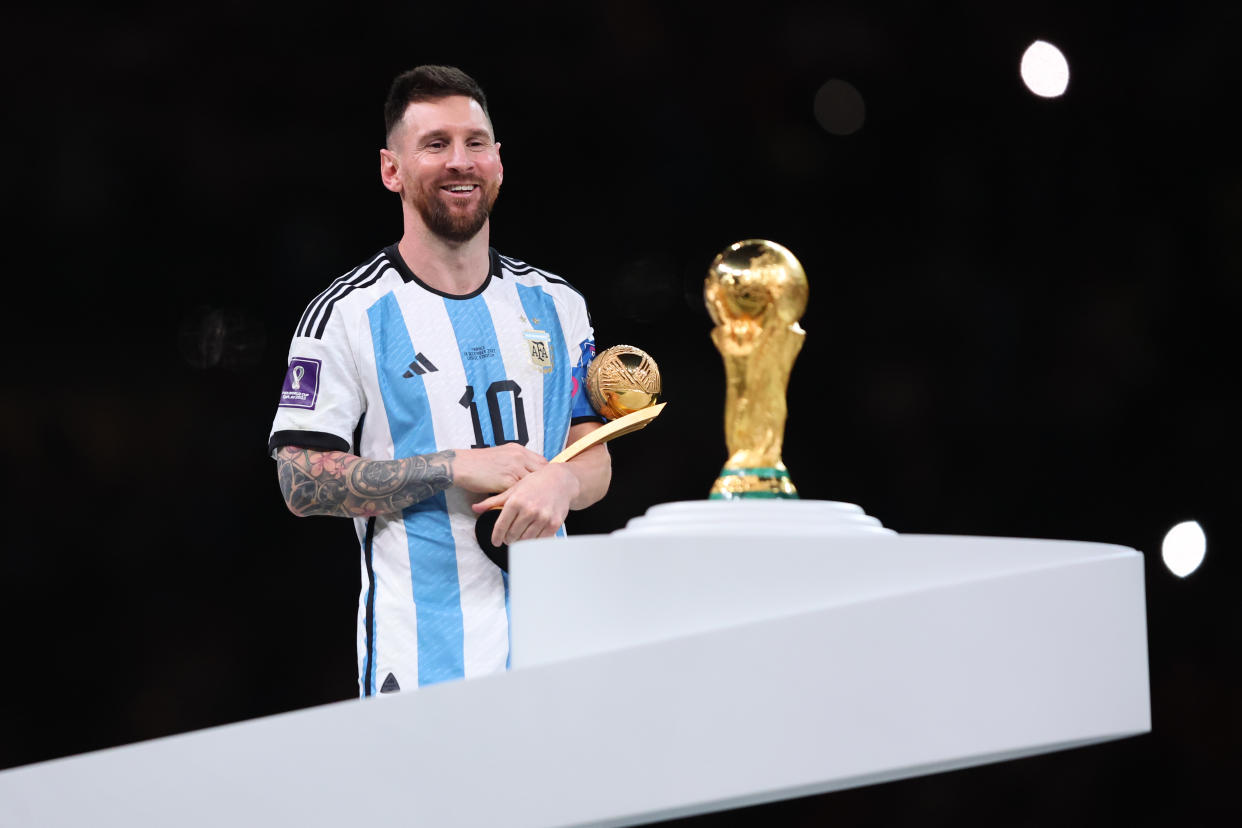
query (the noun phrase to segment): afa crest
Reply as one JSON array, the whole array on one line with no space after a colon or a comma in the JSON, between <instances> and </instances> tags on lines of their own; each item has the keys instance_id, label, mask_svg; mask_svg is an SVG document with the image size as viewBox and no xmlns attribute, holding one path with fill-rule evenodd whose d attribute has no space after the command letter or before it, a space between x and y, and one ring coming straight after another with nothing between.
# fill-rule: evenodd
<instances>
[{"instance_id":1,"label":"afa crest","mask_svg":"<svg viewBox=\"0 0 1242 828\"><path fill-rule=\"evenodd\" d=\"M523 335L527 343L531 364L546 374L552 372L554 365L554 361L551 348L551 336L547 331L525 331Z\"/></svg>"}]
</instances>

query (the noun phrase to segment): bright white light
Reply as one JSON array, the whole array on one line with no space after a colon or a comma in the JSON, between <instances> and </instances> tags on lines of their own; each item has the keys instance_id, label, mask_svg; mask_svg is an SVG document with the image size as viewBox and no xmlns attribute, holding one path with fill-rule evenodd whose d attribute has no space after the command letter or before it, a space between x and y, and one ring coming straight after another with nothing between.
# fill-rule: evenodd
<instances>
[{"instance_id":1,"label":"bright white light","mask_svg":"<svg viewBox=\"0 0 1242 828\"><path fill-rule=\"evenodd\" d=\"M1020 73L1026 85L1031 92L1042 97L1051 98L1061 96L1067 89L1069 77L1069 69L1067 61L1062 52L1055 46L1045 41L1037 40L1028 47L1021 60Z\"/></svg>"},{"instance_id":2,"label":"bright white light","mask_svg":"<svg viewBox=\"0 0 1242 828\"><path fill-rule=\"evenodd\" d=\"M1169 570L1174 574L1183 578L1194 572L1200 565L1205 557L1206 545L1205 535L1199 523L1195 521L1186 521L1176 525L1169 530L1162 543L1162 559Z\"/></svg>"}]
</instances>

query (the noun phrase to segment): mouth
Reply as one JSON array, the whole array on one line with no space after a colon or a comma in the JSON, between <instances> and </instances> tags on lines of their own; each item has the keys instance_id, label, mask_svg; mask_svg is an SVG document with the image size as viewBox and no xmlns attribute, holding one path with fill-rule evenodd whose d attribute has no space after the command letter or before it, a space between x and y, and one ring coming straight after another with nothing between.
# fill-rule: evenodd
<instances>
[{"instance_id":1,"label":"mouth","mask_svg":"<svg viewBox=\"0 0 1242 828\"><path fill-rule=\"evenodd\" d=\"M452 196L460 198L466 198L482 188L478 184L470 183L451 183L440 187L441 191L448 193Z\"/></svg>"}]
</instances>

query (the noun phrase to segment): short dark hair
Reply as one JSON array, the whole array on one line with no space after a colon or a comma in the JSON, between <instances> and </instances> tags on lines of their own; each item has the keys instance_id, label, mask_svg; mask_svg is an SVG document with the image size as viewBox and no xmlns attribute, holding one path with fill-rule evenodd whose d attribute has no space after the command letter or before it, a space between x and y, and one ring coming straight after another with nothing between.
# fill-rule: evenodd
<instances>
[{"instance_id":1,"label":"short dark hair","mask_svg":"<svg viewBox=\"0 0 1242 828\"><path fill-rule=\"evenodd\" d=\"M389 139L411 103L459 95L471 98L479 104L490 124L490 117L484 92L477 82L463 71L453 66L437 65L422 65L401 73L393 81L384 107L385 129L385 141Z\"/></svg>"}]
</instances>

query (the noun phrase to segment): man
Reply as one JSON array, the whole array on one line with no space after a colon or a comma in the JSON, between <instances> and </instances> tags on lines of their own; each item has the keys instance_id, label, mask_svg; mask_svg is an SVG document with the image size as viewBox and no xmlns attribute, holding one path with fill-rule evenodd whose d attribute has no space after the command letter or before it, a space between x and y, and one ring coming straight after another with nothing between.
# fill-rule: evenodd
<instances>
[{"instance_id":1,"label":"man","mask_svg":"<svg viewBox=\"0 0 1242 828\"><path fill-rule=\"evenodd\" d=\"M404 220L402 239L335 281L306 308L291 345L288 369L269 443L287 505L294 514L353 517L362 551L362 585L358 618L359 685L364 696L505 669L509 653L507 576L484 555L474 536L475 517L493 506L503 507L492 536L496 544L561 533L567 511L587 507L605 494L611 477L610 457L602 444L561 465L546 462L566 445L601 425L587 398L583 380L595 346L584 300L568 283L489 248L489 217L504 174L483 92L469 76L454 67L420 66L395 78L385 107L386 145L379 153L383 186L400 196Z\"/></svg>"}]
</instances>

